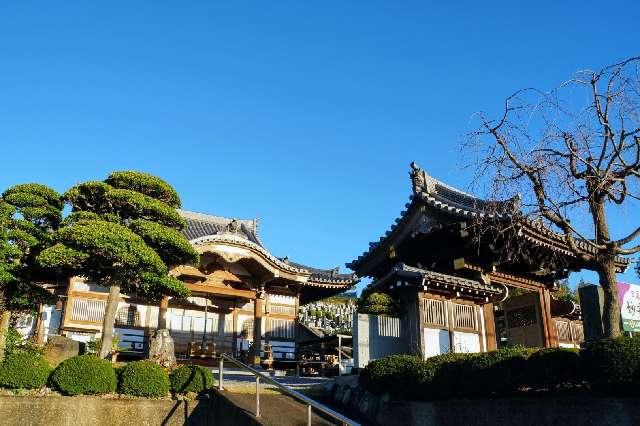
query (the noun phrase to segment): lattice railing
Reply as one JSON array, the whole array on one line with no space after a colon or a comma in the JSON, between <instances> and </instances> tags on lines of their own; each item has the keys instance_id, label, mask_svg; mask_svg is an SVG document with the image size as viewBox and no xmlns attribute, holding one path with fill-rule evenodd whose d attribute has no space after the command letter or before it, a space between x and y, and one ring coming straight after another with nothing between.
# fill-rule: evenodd
<instances>
[{"instance_id":1,"label":"lattice railing","mask_svg":"<svg viewBox=\"0 0 640 426\"><path fill-rule=\"evenodd\" d=\"M569 321L564 321L556 320L555 322L558 339L561 341L570 342L572 341L571 329Z\"/></svg>"},{"instance_id":2,"label":"lattice railing","mask_svg":"<svg viewBox=\"0 0 640 426\"><path fill-rule=\"evenodd\" d=\"M579 343L584 341L584 334L583 325L581 324L575 323L571 323L572 333L575 342Z\"/></svg>"}]
</instances>

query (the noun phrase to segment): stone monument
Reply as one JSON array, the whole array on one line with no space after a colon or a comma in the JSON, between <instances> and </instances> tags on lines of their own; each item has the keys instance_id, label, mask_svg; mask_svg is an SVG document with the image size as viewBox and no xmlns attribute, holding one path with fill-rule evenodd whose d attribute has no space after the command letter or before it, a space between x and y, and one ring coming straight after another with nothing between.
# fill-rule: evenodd
<instances>
[{"instance_id":1,"label":"stone monument","mask_svg":"<svg viewBox=\"0 0 640 426\"><path fill-rule=\"evenodd\" d=\"M170 334L168 329L159 329L154 332L150 338L149 349L149 359L166 368L170 368L176 365L176 362L174 346L174 342Z\"/></svg>"}]
</instances>

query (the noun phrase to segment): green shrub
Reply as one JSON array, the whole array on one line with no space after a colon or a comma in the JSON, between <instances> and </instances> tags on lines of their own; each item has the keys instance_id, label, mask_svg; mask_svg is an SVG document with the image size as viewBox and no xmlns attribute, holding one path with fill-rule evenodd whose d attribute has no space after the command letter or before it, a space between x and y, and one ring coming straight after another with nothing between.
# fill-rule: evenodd
<instances>
[{"instance_id":1,"label":"green shrub","mask_svg":"<svg viewBox=\"0 0 640 426\"><path fill-rule=\"evenodd\" d=\"M119 377L119 392L126 395L150 397L159 397L167 395L170 387L169 378L165 370L161 366L151 361L146 360L142 361L131 362L121 369Z\"/></svg>"},{"instance_id":2,"label":"green shrub","mask_svg":"<svg viewBox=\"0 0 640 426\"><path fill-rule=\"evenodd\" d=\"M43 354L43 348L39 346L28 340L25 340L20 332L11 326L6 332L5 351L5 355L9 355L14 351L28 352L36 354Z\"/></svg>"},{"instance_id":3,"label":"green shrub","mask_svg":"<svg viewBox=\"0 0 640 426\"><path fill-rule=\"evenodd\" d=\"M373 292L368 294L363 294L361 298L358 301L358 312L360 313L374 315L379 315L398 316L400 312L398 304L394 301L392 297L384 293Z\"/></svg>"},{"instance_id":4,"label":"green shrub","mask_svg":"<svg viewBox=\"0 0 640 426\"><path fill-rule=\"evenodd\" d=\"M212 387L213 383L213 376L210 370L203 367L194 365L182 365L173 371L170 375L171 388L174 392L179 393L195 392L198 393L206 390Z\"/></svg>"},{"instance_id":5,"label":"green shrub","mask_svg":"<svg viewBox=\"0 0 640 426\"><path fill-rule=\"evenodd\" d=\"M116 391L116 374L110 362L99 358L94 355L80 355L68 359L62 362L54 371L51 376L51 385L56 389L65 394L72 395L110 393Z\"/></svg>"},{"instance_id":6,"label":"green shrub","mask_svg":"<svg viewBox=\"0 0 640 426\"><path fill-rule=\"evenodd\" d=\"M18 350L12 350L12 352L8 355L0 366L0 387L11 388L16 389L20 388L25 389L36 389L45 386L48 378L51 372L51 367L41 354L28 351Z\"/></svg>"},{"instance_id":7,"label":"green shrub","mask_svg":"<svg viewBox=\"0 0 640 426\"><path fill-rule=\"evenodd\" d=\"M640 390L636 380L640 366L640 336L635 337L620 337L615 339L603 340L589 343L582 352L581 357L582 370L586 372L587 378L591 385L592 389L598 392L615 395L623 395L638 394Z\"/></svg>"},{"instance_id":8,"label":"green shrub","mask_svg":"<svg viewBox=\"0 0 640 426\"><path fill-rule=\"evenodd\" d=\"M359 377L359 381L363 387L372 392L378 394L386 392L398 399L418 399L422 395L421 390L426 382L433 376L433 370L430 365L421 360L418 356L410 355L391 355L371 362L364 368Z\"/></svg>"},{"instance_id":9,"label":"green shrub","mask_svg":"<svg viewBox=\"0 0 640 426\"><path fill-rule=\"evenodd\" d=\"M500 395L513 392L518 386L521 381L520 377L525 369L526 359L533 350L522 347L509 347L498 350L484 353L461 354L449 362L445 362L438 370L430 384L432 388L430 393L439 398L464 397L474 397L492 395Z\"/></svg>"},{"instance_id":10,"label":"green shrub","mask_svg":"<svg viewBox=\"0 0 640 426\"><path fill-rule=\"evenodd\" d=\"M525 370L522 376L521 384L524 386L537 389L552 389L563 386L572 386L580 384L582 381L580 363L580 353L578 349L558 348L545 348L537 351L530 355L527 361Z\"/></svg>"},{"instance_id":11,"label":"green shrub","mask_svg":"<svg viewBox=\"0 0 640 426\"><path fill-rule=\"evenodd\" d=\"M5 354L7 355L11 354L14 350L18 349L23 339L22 335L14 328L10 326L6 333L5 350Z\"/></svg>"}]
</instances>

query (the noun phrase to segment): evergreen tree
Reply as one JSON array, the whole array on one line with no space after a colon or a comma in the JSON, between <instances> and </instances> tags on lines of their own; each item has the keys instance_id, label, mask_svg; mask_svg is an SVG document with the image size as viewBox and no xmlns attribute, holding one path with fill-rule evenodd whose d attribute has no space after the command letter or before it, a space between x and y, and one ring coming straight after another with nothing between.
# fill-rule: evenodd
<instances>
[{"instance_id":1,"label":"evergreen tree","mask_svg":"<svg viewBox=\"0 0 640 426\"><path fill-rule=\"evenodd\" d=\"M169 268L179 264L198 264L198 255L180 231L187 225L176 210L180 205L180 200L174 188L159 178L145 173L125 171L112 173L104 182L90 181L74 186L64 194L64 199L72 206L72 212L65 220L57 235L57 244L43 251L38 258L41 265L48 268L64 271L69 275L83 276L90 281L109 288L109 293L103 321L100 357L106 357L111 350L115 317L121 292L152 302L158 302L163 295L182 297L188 296L189 292L182 282L168 274Z\"/></svg>"},{"instance_id":2,"label":"evergreen tree","mask_svg":"<svg viewBox=\"0 0 640 426\"><path fill-rule=\"evenodd\" d=\"M6 338L11 312L37 308L40 303L51 302L52 295L37 284L51 281L56 278L35 264L38 254L52 244L52 236L61 223L63 203L61 196L49 187L39 184L31 183L16 185L6 190L0 198L0 313L0 362L4 357Z\"/></svg>"}]
</instances>

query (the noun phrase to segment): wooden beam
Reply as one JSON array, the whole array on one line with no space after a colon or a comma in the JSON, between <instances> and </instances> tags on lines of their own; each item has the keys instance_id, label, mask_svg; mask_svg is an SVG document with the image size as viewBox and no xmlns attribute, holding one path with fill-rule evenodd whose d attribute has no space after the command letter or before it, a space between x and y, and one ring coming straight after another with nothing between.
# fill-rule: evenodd
<instances>
[{"instance_id":1,"label":"wooden beam","mask_svg":"<svg viewBox=\"0 0 640 426\"><path fill-rule=\"evenodd\" d=\"M213 286L197 284L187 284L186 286L193 292L199 292L216 295L220 295L238 297L249 299L256 299L256 292L251 290L243 290L235 289L231 287L227 287Z\"/></svg>"}]
</instances>

